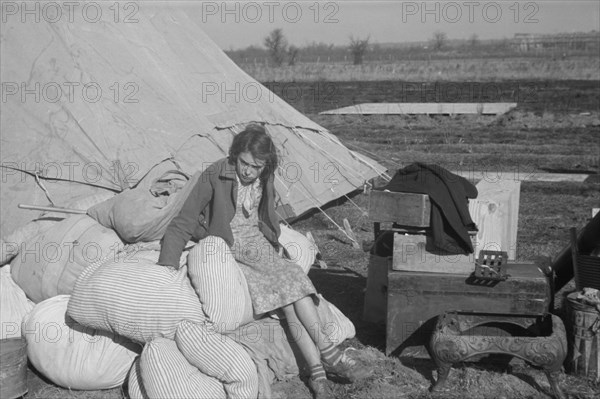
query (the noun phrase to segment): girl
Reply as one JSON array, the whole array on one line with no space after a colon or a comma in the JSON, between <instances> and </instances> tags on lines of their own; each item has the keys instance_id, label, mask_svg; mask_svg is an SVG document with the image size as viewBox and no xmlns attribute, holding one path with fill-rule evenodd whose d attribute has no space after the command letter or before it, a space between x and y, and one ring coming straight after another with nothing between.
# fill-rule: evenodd
<instances>
[{"instance_id":1,"label":"girl","mask_svg":"<svg viewBox=\"0 0 600 399\"><path fill-rule=\"evenodd\" d=\"M204 171L178 214L170 223L162 240L159 264L178 267L180 256L187 241L191 238L199 240L210 235L220 237L231 247L234 256L246 278L255 315L261 315L281 308L288 323L297 333L293 337L310 368L309 387L315 398L328 397L331 393L325 374L350 382L370 375L370 370L356 362L328 341L316 309L316 291L312 283L299 266L278 255L279 222L274 205L275 192L273 182L278 160L275 146L263 126L252 124L235 136L229 151L229 156L216 162Z\"/></svg>"}]
</instances>

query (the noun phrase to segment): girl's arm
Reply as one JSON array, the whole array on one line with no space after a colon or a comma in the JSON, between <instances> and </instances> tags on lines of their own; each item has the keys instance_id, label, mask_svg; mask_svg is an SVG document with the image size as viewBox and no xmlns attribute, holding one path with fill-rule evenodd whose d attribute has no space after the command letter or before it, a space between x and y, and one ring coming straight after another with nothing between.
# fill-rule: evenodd
<instances>
[{"instance_id":1,"label":"girl's arm","mask_svg":"<svg viewBox=\"0 0 600 399\"><path fill-rule=\"evenodd\" d=\"M213 195L213 188L210 181L211 173L211 166L200 175L200 177L184 203L182 208L177 216L171 220L161 241L161 252L157 263L160 265L179 267L181 255L186 244L190 239L198 227L200 214L209 203Z\"/></svg>"}]
</instances>

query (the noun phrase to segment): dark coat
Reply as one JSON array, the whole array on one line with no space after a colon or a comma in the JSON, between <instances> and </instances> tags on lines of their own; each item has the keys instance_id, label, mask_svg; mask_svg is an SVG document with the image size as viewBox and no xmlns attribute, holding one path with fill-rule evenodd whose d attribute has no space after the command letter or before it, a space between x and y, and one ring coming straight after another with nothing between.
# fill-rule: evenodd
<instances>
[{"instance_id":1,"label":"dark coat","mask_svg":"<svg viewBox=\"0 0 600 399\"><path fill-rule=\"evenodd\" d=\"M453 254L468 254L474 251L468 230L476 230L476 226L472 220L468 208L468 198L476 198L478 193L476 187L463 177L456 175L437 165L431 165L420 163L414 163L398 171L387 185L381 189L392 191L428 194L432 203L430 225L432 233L432 240L427 240L427 251L441 250Z\"/></svg>"},{"instance_id":2,"label":"dark coat","mask_svg":"<svg viewBox=\"0 0 600 399\"><path fill-rule=\"evenodd\" d=\"M236 211L237 187L235 165L229 162L228 158L224 158L209 166L200 176L195 186L190 193L178 215L170 222L161 241L161 252L157 264L178 267L181 254L186 244L191 239L196 242L209 235L221 237L231 246L235 243L230 225ZM275 192L273 183L274 179L271 175L266 183L262 185L263 191L258 210L259 216L259 229L272 244L277 247L280 233L279 220L274 208Z\"/></svg>"}]
</instances>

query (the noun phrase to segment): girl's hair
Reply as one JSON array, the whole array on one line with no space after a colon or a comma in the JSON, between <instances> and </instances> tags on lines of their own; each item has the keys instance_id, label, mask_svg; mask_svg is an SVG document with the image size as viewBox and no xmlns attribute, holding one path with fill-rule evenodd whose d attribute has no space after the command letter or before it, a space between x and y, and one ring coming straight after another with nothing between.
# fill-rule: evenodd
<instances>
[{"instance_id":1,"label":"girl's hair","mask_svg":"<svg viewBox=\"0 0 600 399\"><path fill-rule=\"evenodd\" d=\"M244 130L235 136L229 150L229 159L234 165L236 162L240 153L246 152L250 152L254 158L265 161L265 167L262 172L260 178L263 182L267 180L272 173L273 175L278 164L278 160L277 151L275 145L263 126L258 124L248 124Z\"/></svg>"}]
</instances>

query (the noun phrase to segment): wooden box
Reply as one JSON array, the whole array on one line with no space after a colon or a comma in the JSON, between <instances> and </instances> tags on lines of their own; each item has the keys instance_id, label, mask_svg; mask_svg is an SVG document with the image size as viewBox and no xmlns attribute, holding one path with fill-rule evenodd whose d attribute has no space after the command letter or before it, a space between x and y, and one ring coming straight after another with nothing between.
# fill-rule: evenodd
<instances>
[{"instance_id":1,"label":"wooden box","mask_svg":"<svg viewBox=\"0 0 600 399\"><path fill-rule=\"evenodd\" d=\"M451 273L468 274L474 270L475 262L475 255L448 254L441 252L431 252L426 250L426 246L429 236L421 234L411 234L395 233L394 236L392 269L400 271L417 271L441 273ZM474 235L470 235L474 244Z\"/></svg>"},{"instance_id":2,"label":"wooden box","mask_svg":"<svg viewBox=\"0 0 600 399\"><path fill-rule=\"evenodd\" d=\"M423 346L429 341L435 324L436 316L450 310L489 313L498 313L528 315L541 315L549 310L552 299L550 285L545 276L534 263L526 264L508 264L504 266L509 276L507 280L488 284L478 284L471 274L450 274L402 271L395 271L390 268L388 272L387 289L386 354L395 352L400 355L411 356L426 353Z\"/></svg>"},{"instance_id":3,"label":"wooden box","mask_svg":"<svg viewBox=\"0 0 600 399\"><path fill-rule=\"evenodd\" d=\"M376 223L385 222L396 223L404 226L419 227L423 228L429 226L431 207L429 195L410 193L381 191L373 190L370 194L369 209L368 211L370 220Z\"/></svg>"}]
</instances>

